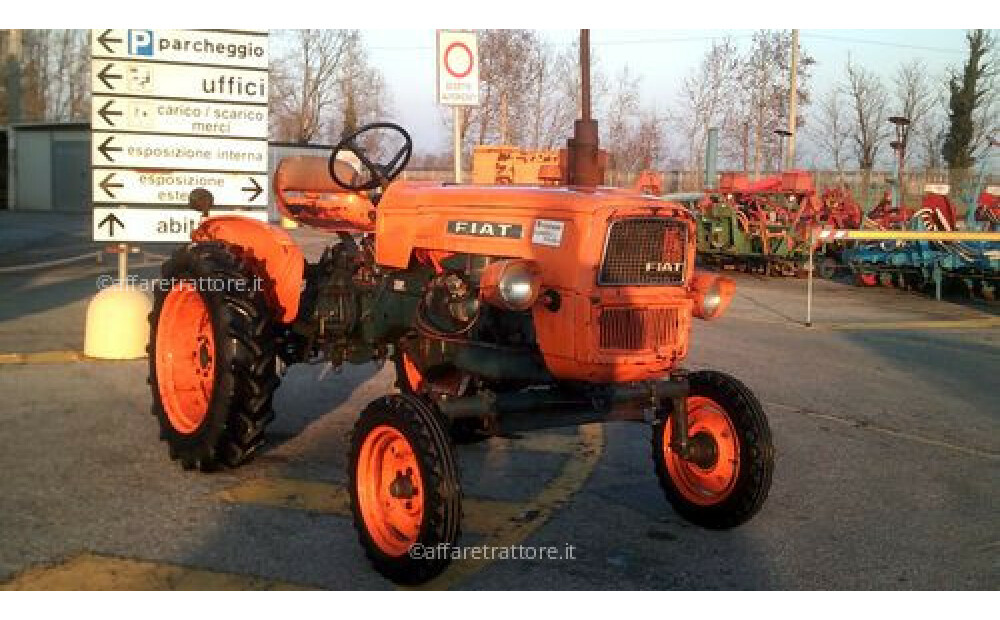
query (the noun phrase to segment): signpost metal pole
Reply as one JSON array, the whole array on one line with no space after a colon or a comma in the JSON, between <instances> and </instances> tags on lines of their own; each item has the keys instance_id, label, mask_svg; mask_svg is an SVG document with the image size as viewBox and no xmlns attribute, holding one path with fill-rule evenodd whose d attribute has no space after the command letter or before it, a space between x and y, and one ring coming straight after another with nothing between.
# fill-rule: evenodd
<instances>
[{"instance_id":1,"label":"signpost metal pole","mask_svg":"<svg viewBox=\"0 0 1000 620\"><path fill-rule=\"evenodd\" d=\"M462 110L461 106L453 106L454 118L453 143L454 153L454 182L457 184L462 183L462 169L461 134Z\"/></svg>"},{"instance_id":2,"label":"signpost metal pole","mask_svg":"<svg viewBox=\"0 0 1000 620\"><path fill-rule=\"evenodd\" d=\"M119 273L118 277L119 281L119 286L124 287L127 281L128 258L129 248L128 244L123 243L118 245L119 254L118 263L118 267Z\"/></svg>"},{"instance_id":3,"label":"signpost metal pole","mask_svg":"<svg viewBox=\"0 0 1000 620\"><path fill-rule=\"evenodd\" d=\"M810 229L810 241L807 281L807 306L806 327L812 327L811 312L812 308L813 286L814 258L815 243L814 234L814 230Z\"/></svg>"}]
</instances>

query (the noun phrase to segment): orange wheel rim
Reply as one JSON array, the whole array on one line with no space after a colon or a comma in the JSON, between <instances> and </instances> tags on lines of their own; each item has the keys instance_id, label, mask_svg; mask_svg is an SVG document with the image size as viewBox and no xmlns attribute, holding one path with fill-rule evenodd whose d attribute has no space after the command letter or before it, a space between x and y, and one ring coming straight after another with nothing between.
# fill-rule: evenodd
<instances>
[{"instance_id":1,"label":"orange wheel rim","mask_svg":"<svg viewBox=\"0 0 1000 620\"><path fill-rule=\"evenodd\" d=\"M216 363L216 350L211 317L202 297L190 283L182 283L174 286L165 299L160 315L156 338L156 373L159 392L166 415L174 429L183 434L190 434L200 427L206 416L213 391Z\"/></svg>"},{"instance_id":2,"label":"orange wheel rim","mask_svg":"<svg viewBox=\"0 0 1000 620\"><path fill-rule=\"evenodd\" d=\"M408 354L403 353L402 357L404 373L405 373L407 382L412 391L418 391L422 385L423 379L421 372Z\"/></svg>"},{"instance_id":3,"label":"orange wheel rim","mask_svg":"<svg viewBox=\"0 0 1000 620\"><path fill-rule=\"evenodd\" d=\"M732 423L722 407L710 398L696 396L687 398L689 437L714 443L714 462L706 468L680 457L670 448L671 428L669 421L663 424L664 430L663 456L669 473L678 491L688 500L697 505L708 506L716 504L726 499L735 485L739 471L739 441Z\"/></svg>"},{"instance_id":4,"label":"orange wheel rim","mask_svg":"<svg viewBox=\"0 0 1000 620\"><path fill-rule=\"evenodd\" d=\"M416 541L420 531L424 512L424 489L417 460L410 443L397 429L386 425L380 425L371 431L365 439L358 457L356 487L359 507L367 530L377 547L387 555L396 557L404 555Z\"/></svg>"}]
</instances>

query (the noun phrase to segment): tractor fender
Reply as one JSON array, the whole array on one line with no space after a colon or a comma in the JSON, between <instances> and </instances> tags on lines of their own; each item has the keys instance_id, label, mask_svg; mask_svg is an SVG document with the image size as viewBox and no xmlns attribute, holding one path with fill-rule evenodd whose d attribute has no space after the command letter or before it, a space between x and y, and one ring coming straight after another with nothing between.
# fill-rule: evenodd
<instances>
[{"instance_id":1,"label":"tractor fender","mask_svg":"<svg viewBox=\"0 0 1000 620\"><path fill-rule=\"evenodd\" d=\"M301 250L287 232L278 227L258 220L237 216L217 216L205 219L192 234L192 241L217 241L240 248L243 253L257 261L260 272L256 274L262 281L268 301L275 313L275 318L284 323L290 323L297 317L304 274L304 258Z\"/></svg>"}]
</instances>

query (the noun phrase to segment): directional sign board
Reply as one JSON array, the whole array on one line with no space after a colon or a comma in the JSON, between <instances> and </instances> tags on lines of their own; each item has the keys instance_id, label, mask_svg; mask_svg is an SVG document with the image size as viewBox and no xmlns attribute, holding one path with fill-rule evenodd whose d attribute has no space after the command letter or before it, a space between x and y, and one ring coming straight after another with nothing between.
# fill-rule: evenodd
<instances>
[{"instance_id":1,"label":"directional sign board","mask_svg":"<svg viewBox=\"0 0 1000 620\"><path fill-rule=\"evenodd\" d=\"M230 207L246 205L257 206L267 206L267 173L254 174L219 172L136 170L131 169L109 170L93 176L93 196L100 196L102 201L122 205L139 206L153 204L186 204L191 191L198 188L208 189L213 195L215 205L219 207Z\"/></svg>"},{"instance_id":2,"label":"directional sign board","mask_svg":"<svg viewBox=\"0 0 1000 620\"><path fill-rule=\"evenodd\" d=\"M196 229L202 218L201 214L191 209L141 209L96 207L94 211L93 230L94 241L102 242L149 241L183 243L189 241L191 233ZM266 221L268 212L262 210L244 211L220 210L211 212L211 216L226 215L238 215Z\"/></svg>"},{"instance_id":3,"label":"directional sign board","mask_svg":"<svg viewBox=\"0 0 1000 620\"><path fill-rule=\"evenodd\" d=\"M219 212L238 212L266 220L268 176L268 38L266 32L223 30L98 29L91 32L92 136L92 194L94 206L94 239L100 241L183 241L189 238L192 222L197 223L199 214L187 208L189 193L199 187L211 192Z\"/></svg>"},{"instance_id":4,"label":"directional sign board","mask_svg":"<svg viewBox=\"0 0 1000 620\"><path fill-rule=\"evenodd\" d=\"M266 140L193 136L179 136L148 134L135 134L92 131L92 161L95 166L127 168L238 171L245 171L249 173L267 173L268 144Z\"/></svg>"},{"instance_id":5,"label":"directional sign board","mask_svg":"<svg viewBox=\"0 0 1000 620\"><path fill-rule=\"evenodd\" d=\"M181 102L132 97L126 98L107 95L92 95L92 125L95 130L110 131L151 132L162 134L259 138L267 138L267 107L263 106L209 102Z\"/></svg>"},{"instance_id":6,"label":"directional sign board","mask_svg":"<svg viewBox=\"0 0 1000 620\"><path fill-rule=\"evenodd\" d=\"M479 62L476 32L438 30L437 35L437 85L438 103L442 105L463 106L479 106Z\"/></svg>"}]
</instances>

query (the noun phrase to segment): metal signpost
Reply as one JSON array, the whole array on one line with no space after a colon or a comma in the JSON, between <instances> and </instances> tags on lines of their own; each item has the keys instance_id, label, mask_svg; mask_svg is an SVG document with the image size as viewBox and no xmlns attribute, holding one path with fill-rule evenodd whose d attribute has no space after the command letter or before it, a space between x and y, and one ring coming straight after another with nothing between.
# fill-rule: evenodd
<instances>
[{"instance_id":1,"label":"metal signpost","mask_svg":"<svg viewBox=\"0 0 1000 620\"><path fill-rule=\"evenodd\" d=\"M475 32L438 30L437 35L437 96L439 104L453 106L454 167L455 183L462 183L461 157L461 129L463 106L479 106L479 66L477 36Z\"/></svg>"},{"instance_id":2,"label":"metal signpost","mask_svg":"<svg viewBox=\"0 0 1000 620\"><path fill-rule=\"evenodd\" d=\"M129 242L187 242L202 216L188 206L191 191L201 187L214 195L215 214L236 213L266 221L268 196L268 37L266 31L99 29L91 32L92 64L92 194L94 207L93 240L118 243L124 258ZM123 258L120 277L125 278Z\"/></svg>"}]
</instances>

